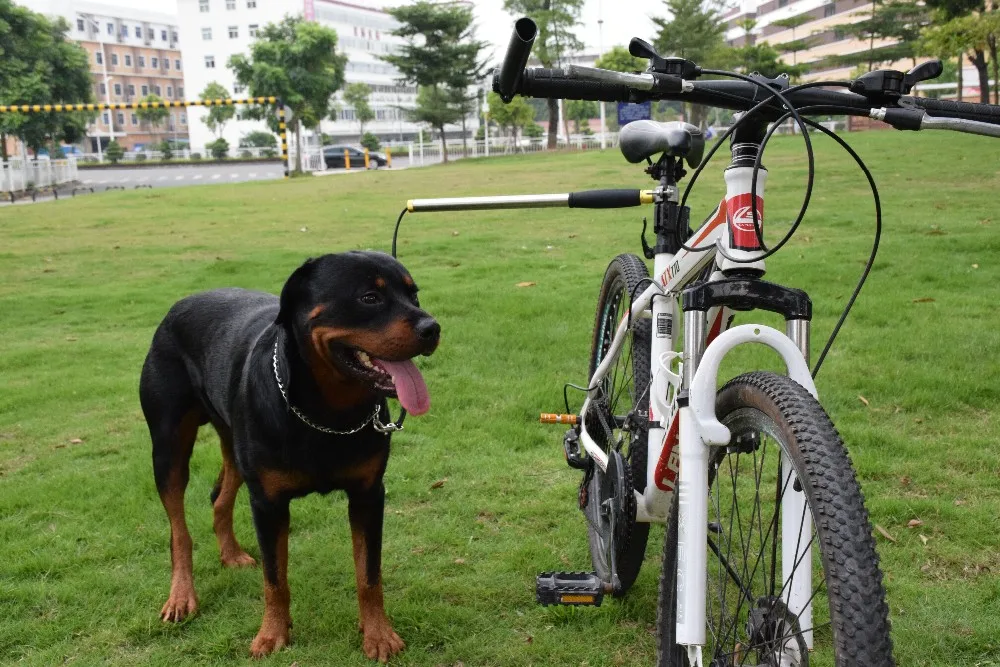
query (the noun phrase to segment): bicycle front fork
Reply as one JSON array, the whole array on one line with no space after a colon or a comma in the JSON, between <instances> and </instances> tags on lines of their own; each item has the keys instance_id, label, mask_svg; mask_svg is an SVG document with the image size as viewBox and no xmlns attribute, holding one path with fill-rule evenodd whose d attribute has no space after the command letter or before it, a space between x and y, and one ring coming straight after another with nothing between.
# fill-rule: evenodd
<instances>
[{"instance_id":1,"label":"bicycle front fork","mask_svg":"<svg viewBox=\"0 0 1000 667\"><path fill-rule=\"evenodd\" d=\"M718 370L723 357L736 346L749 342L764 344L776 350L785 360L790 376L815 395L815 387L808 371L810 322L804 319L786 320L786 334L762 325L742 325L720 334L706 352L706 312L691 310L684 314L683 385L686 391L679 402L679 438L680 464L678 494L677 596L676 637L678 644L687 646L692 665L700 664L700 648L706 641L706 601L710 446L728 446L729 430L715 419L715 393ZM785 492L780 500L782 553L782 600L798 621L808 648L812 649L811 614L812 566L810 545L803 545L797 536L812 534L811 520L804 493L796 488L795 474L787 458L782 458L782 487L796 492Z\"/></svg>"}]
</instances>

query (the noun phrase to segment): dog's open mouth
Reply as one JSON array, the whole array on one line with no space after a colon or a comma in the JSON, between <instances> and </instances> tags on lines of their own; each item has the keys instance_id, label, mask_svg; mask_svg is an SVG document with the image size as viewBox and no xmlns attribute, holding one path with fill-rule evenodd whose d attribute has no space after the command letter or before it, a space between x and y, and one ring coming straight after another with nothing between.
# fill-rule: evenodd
<instances>
[{"instance_id":1,"label":"dog's open mouth","mask_svg":"<svg viewBox=\"0 0 1000 667\"><path fill-rule=\"evenodd\" d=\"M340 357L354 375L372 384L376 390L389 396L396 397L407 411L415 415L426 413L430 406L429 396L424 379L412 360L392 361L376 358L361 350L347 348Z\"/></svg>"}]
</instances>

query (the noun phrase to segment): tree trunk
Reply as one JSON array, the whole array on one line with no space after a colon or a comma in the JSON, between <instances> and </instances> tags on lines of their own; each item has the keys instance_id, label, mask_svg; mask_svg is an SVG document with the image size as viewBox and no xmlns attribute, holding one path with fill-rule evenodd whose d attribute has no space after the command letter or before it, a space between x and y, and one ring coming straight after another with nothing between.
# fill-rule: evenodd
<instances>
[{"instance_id":1,"label":"tree trunk","mask_svg":"<svg viewBox=\"0 0 1000 667\"><path fill-rule=\"evenodd\" d=\"M957 78L957 101L963 101L963 90L964 86L963 79L964 53L960 53L958 57Z\"/></svg>"},{"instance_id":2,"label":"tree trunk","mask_svg":"<svg viewBox=\"0 0 1000 667\"><path fill-rule=\"evenodd\" d=\"M297 171L301 173L303 170L303 157L304 152L302 142L302 126L300 120L296 119L296 129L295 131L296 135L297 157Z\"/></svg>"},{"instance_id":3,"label":"tree trunk","mask_svg":"<svg viewBox=\"0 0 1000 667\"><path fill-rule=\"evenodd\" d=\"M447 164L448 160L448 156L444 125L438 127L440 134L442 146L442 162Z\"/></svg>"},{"instance_id":4,"label":"tree trunk","mask_svg":"<svg viewBox=\"0 0 1000 667\"><path fill-rule=\"evenodd\" d=\"M463 113L462 120L462 133L463 155L464 157L468 157L467 140L467 116Z\"/></svg>"},{"instance_id":5,"label":"tree trunk","mask_svg":"<svg viewBox=\"0 0 1000 667\"><path fill-rule=\"evenodd\" d=\"M997 60L998 55L997 50L997 41L995 35L991 35L988 40L990 52L990 60L992 65L994 85L994 93L993 104L1000 104L1000 64Z\"/></svg>"},{"instance_id":6,"label":"tree trunk","mask_svg":"<svg viewBox=\"0 0 1000 667\"><path fill-rule=\"evenodd\" d=\"M0 133L0 159L5 161L8 159L7 146L7 133Z\"/></svg>"},{"instance_id":7,"label":"tree trunk","mask_svg":"<svg viewBox=\"0 0 1000 667\"><path fill-rule=\"evenodd\" d=\"M548 137L548 141L547 145L548 149L555 149L557 145L558 126L559 116L558 100L550 97L547 101L549 114Z\"/></svg>"},{"instance_id":8,"label":"tree trunk","mask_svg":"<svg viewBox=\"0 0 1000 667\"><path fill-rule=\"evenodd\" d=\"M980 86L980 103L989 104L989 78L987 64L984 51L981 49L974 49L975 58L970 58L972 64L976 67L978 74Z\"/></svg>"}]
</instances>

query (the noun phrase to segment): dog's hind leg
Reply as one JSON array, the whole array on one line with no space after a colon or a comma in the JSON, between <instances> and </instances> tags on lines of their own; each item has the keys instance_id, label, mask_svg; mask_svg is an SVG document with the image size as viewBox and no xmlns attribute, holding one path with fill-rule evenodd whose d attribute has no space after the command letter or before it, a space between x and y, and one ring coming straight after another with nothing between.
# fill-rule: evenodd
<instances>
[{"instance_id":1,"label":"dog's hind leg","mask_svg":"<svg viewBox=\"0 0 1000 667\"><path fill-rule=\"evenodd\" d=\"M189 478L189 462L199 426L207 422L203 409L197 401L182 362L156 351L156 341L144 365L140 385L140 398L151 436L154 476L159 496L168 516L171 532L170 545L172 569L170 595L161 612L161 620L177 622L197 611L197 600L193 580L192 541L185 521L184 496Z\"/></svg>"},{"instance_id":2,"label":"dog's hind leg","mask_svg":"<svg viewBox=\"0 0 1000 667\"><path fill-rule=\"evenodd\" d=\"M218 540L222 565L229 567L254 566L256 561L241 547L236 539L233 528L233 510L237 493L244 482L233 460L232 441L225 429L217 428L222 446L223 465L211 496L213 508L213 528Z\"/></svg>"}]
</instances>

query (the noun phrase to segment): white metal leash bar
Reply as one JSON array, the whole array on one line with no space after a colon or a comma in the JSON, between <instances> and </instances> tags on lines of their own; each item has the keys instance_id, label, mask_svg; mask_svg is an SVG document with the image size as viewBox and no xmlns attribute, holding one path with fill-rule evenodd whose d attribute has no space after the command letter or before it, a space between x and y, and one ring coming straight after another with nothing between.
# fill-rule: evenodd
<instances>
[{"instance_id":1,"label":"white metal leash bar","mask_svg":"<svg viewBox=\"0 0 1000 667\"><path fill-rule=\"evenodd\" d=\"M390 433L404 429L397 423L384 424L379 419L381 405L376 405L375 409L360 425L353 429L341 431L319 425L313 422L294 405L290 401L285 388L280 378L277 359L278 355L278 342L276 341L274 346L272 358L274 375L280 392L287 406L303 423L320 432L337 435L350 435L358 432L365 428L370 422L379 433Z\"/></svg>"}]
</instances>

